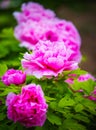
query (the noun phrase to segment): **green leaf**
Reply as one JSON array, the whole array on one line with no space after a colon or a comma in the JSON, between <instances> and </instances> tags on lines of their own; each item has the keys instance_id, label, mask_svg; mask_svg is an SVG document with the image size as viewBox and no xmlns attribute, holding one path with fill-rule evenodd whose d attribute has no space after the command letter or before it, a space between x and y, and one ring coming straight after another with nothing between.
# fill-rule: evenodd
<instances>
[{"instance_id":1,"label":"green leaf","mask_svg":"<svg viewBox=\"0 0 96 130\"><path fill-rule=\"evenodd\" d=\"M95 102L88 99L83 99L85 100L81 100L83 101L81 102L84 107L85 107L86 111L89 111L91 114L96 115L96 103Z\"/></svg>"},{"instance_id":2,"label":"green leaf","mask_svg":"<svg viewBox=\"0 0 96 130\"><path fill-rule=\"evenodd\" d=\"M1 76L7 71L7 67L6 64L2 63L1 65L0 63L0 76Z\"/></svg>"},{"instance_id":3,"label":"green leaf","mask_svg":"<svg viewBox=\"0 0 96 130\"><path fill-rule=\"evenodd\" d=\"M44 127L36 127L35 130L45 130Z\"/></svg>"},{"instance_id":4,"label":"green leaf","mask_svg":"<svg viewBox=\"0 0 96 130\"><path fill-rule=\"evenodd\" d=\"M81 75L89 73L88 72L84 70L82 70L79 68L75 70L72 70L70 74L74 74Z\"/></svg>"},{"instance_id":5,"label":"green leaf","mask_svg":"<svg viewBox=\"0 0 96 130\"><path fill-rule=\"evenodd\" d=\"M19 93L21 89L20 86L16 86L12 84L10 87L7 87L3 90L5 91L0 92L0 97L2 97L8 95L8 93L12 92L17 93Z\"/></svg>"},{"instance_id":6,"label":"green leaf","mask_svg":"<svg viewBox=\"0 0 96 130\"><path fill-rule=\"evenodd\" d=\"M76 93L78 92L74 93L74 99L77 104L83 101L84 99L84 98L81 93Z\"/></svg>"},{"instance_id":7,"label":"green leaf","mask_svg":"<svg viewBox=\"0 0 96 130\"><path fill-rule=\"evenodd\" d=\"M24 128L20 123L16 123L16 127L17 125L16 130L24 130Z\"/></svg>"},{"instance_id":8,"label":"green leaf","mask_svg":"<svg viewBox=\"0 0 96 130\"><path fill-rule=\"evenodd\" d=\"M64 108L63 112L64 111L64 113L63 113L65 118L68 119L69 119L73 117L73 113L69 110L67 109L69 108Z\"/></svg>"},{"instance_id":9,"label":"green leaf","mask_svg":"<svg viewBox=\"0 0 96 130\"><path fill-rule=\"evenodd\" d=\"M3 113L0 113L0 121L5 120L3 119L7 116Z\"/></svg>"},{"instance_id":10,"label":"green leaf","mask_svg":"<svg viewBox=\"0 0 96 130\"><path fill-rule=\"evenodd\" d=\"M65 107L70 106L74 106L75 103L73 99L68 95L67 95L59 101L58 106L62 108Z\"/></svg>"},{"instance_id":11,"label":"green leaf","mask_svg":"<svg viewBox=\"0 0 96 130\"><path fill-rule=\"evenodd\" d=\"M76 121L72 119L66 119L65 121L64 119L63 125L63 129L61 130L86 130L86 127L82 125Z\"/></svg>"},{"instance_id":12,"label":"green leaf","mask_svg":"<svg viewBox=\"0 0 96 130\"><path fill-rule=\"evenodd\" d=\"M54 102L50 102L49 107L54 110L58 109L57 108L57 102L53 101Z\"/></svg>"},{"instance_id":13,"label":"green leaf","mask_svg":"<svg viewBox=\"0 0 96 130\"><path fill-rule=\"evenodd\" d=\"M64 80L59 80L57 81L53 81L53 82L57 87L59 95L60 94L64 94L65 92L69 92L68 85L65 81L64 83Z\"/></svg>"},{"instance_id":14,"label":"green leaf","mask_svg":"<svg viewBox=\"0 0 96 130\"><path fill-rule=\"evenodd\" d=\"M80 104L77 104L74 108L76 112L79 112L83 110L84 108L84 106L83 105L79 103Z\"/></svg>"},{"instance_id":15,"label":"green leaf","mask_svg":"<svg viewBox=\"0 0 96 130\"><path fill-rule=\"evenodd\" d=\"M0 82L0 90L4 90L6 87L6 86L1 80Z\"/></svg>"},{"instance_id":16,"label":"green leaf","mask_svg":"<svg viewBox=\"0 0 96 130\"><path fill-rule=\"evenodd\" d=\"M9 51L6 47L1 44L3 43L0 43L0 58L2 58L8 55Z\"/></svg>"},{"instance_id":17,"label":"green leaf","mask_svg":"<svg viewBox=\"0 0 96 130\"><path fill-rule=\"evenodd\" d=\"M46 101L49 102L56 100L55 98L50 98L52 97L45 96Z\"/></svg>"},{"instance_id":18,"label":"green leaf","mask_svg":"<svg viewBox=\"0 0 96 130\"><path fill-rule=\"evenodd\" d=\"M16 67L17 67L21 64L18 62L19 52L21 53L23 53L28 49L26 49L22 47L22 50L19 46L19 43L20 45L19 41L17 41L13 35L14 35L14 31L13 28L5 28L5 30L4 28L0 34L0 41L1 39L0 44L0 60L2 64L2 62L6 63L9 68Z\"/></svg>"},{"instance_id":19,"label":"green leaf","mask_svg":"<svg viewBox=\"0 0 96 130\"><path fill-rule=\"evenodd\" d=\"M5 124L1 124L3 125L0 125L0 130L10 130L8 125Z\"/></svg>"},{"instance_id":20,"label":"green leaf","mask_svg":"<svg viewBox=\"0 0 96 130\"><path fill-rule=\"evenodd\" d=\"M9 37L7 38L12 37L13 37L14 32L12 31L15 31L11 28L7 28L3 29L1 34L0 35L1 38L4 38ZM5 34L6 34L6 35L5 36Z\"/></svg>"},{"instance_id":21,"label":"green leaf","mask_svg":"<svg viewBox=\"0 0 96 130\"><path fill-rule=\"evenodd\" d=\"M73 116L73 118L84 122L87 123L91 122L90 121L88 117L81 114L77 114Z\"/></svg>"},{"instance_id":22,"label":"green leaf","mask_svg":"<svg viewBox=\"0 0 96 130\"><path fill-rule=\"evenodd\" d=\"M9 130L17 130L16 125L18 123L12 123L14 122L11 123L9 128L11 129Z\"/></svg>"},{"instance_id":23,"label":"green leaf","mask_svg":"<svg viewBox=\"0 0 96 130\"><path fill-rule=\"evenodd\" d=\"M53 113L48 113L47 120L48 118L49 122L53 123L51 124L61 125L61 118Z\"/></svg>"},{"instance_id":24,"label":"green leaf","mask_svg":"<svg viewBox=\"0 0 96 130\"><path fill-rule=\"evenodd\" d=\"M30 75L29 74L26 78L26 83L28 84L32 82L32 76Z\"/></svg>"},{"instance_id":25,"label":"green leaf","mask_svg":"<svg viewBox=\"0 0 96 130\"><path fill-rule=\"evenodd\" d=\"M74 90L76 91L80 89L82 89L87 93L85 94L90 94L90 91L91 93L94 89L95 83L96 82L91 79L88 80L83 82L79 82L78 80L74 80L74 84L71 85Z\"/></svg>"}]
</instances>

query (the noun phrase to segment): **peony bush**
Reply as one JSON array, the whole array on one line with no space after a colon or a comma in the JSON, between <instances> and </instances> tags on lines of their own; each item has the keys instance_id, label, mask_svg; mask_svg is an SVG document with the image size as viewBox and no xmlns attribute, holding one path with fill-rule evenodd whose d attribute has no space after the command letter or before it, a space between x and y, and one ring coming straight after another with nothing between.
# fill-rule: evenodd
<instances>
[{"instance_id":1,"label":"peony bush","mask_svg":"<svg viewBox=\"0 0 96 130\"><path fill-rule=\"evenodd\" d=\"M24 83L26 79L26 74L21 71L22 70L9 69L1 78L2 82L7 86L10 86L12 84L19 85Z\"/></svg>"},{"instance_id":2,"label":"peony bush","mask_svg":"<svg viewBox=\"0 0 96 130\"><path fill-rule=\"evenodd\" d=\"M72 70L77 68L78 66L78 61L75 61L74 57L71 56L74 54L71 49L64 45L64 42L57 42L59 43L55 42L45 41L40 41L40 42L36 44L35 48L32 53L32 54L25 53L24 55L24 59L21 60L22 67L23 67L26 73L32 75L37 76L35 77L40 78L44 76L56 76L54 77L58 76L58 74L65 70Z\"/></svg>"},{"instance_id":3,"label":"peony bush","mask_svg":"<svg viewBox=\"0 0 96 130\"><path fill-rule=\"evenodd\" d=\"M13 122L17 122L17 121L21 123L22 124L27 127L36 126L42 126L44 123L46 119L46 117L47 105L45 101L43 92L40 86L38 84L37 86L35 84L31 84L24 86L22 89L22 93L17 95L13 93L9 93L6 100L7 112L8 119L15 121Z\"/></svg>"},{"instance_id":4,"label":"peony bush","mask_svg":"<svg viewBox=\"0 0 96 130\"><path fill-rule=\"evenodd\" d=\"M8 46L9 49L1 55L1 60L4 56L5 61L1 61L0 66L0 123L0 129L21 130L33 129L34 130L92 130L96 128L95 122L96 118L96 78L86 71L81 69L78 64L81 62L82 56L80 49L81 45L81 39L78 31L72 22L63 19L57 18L56 14L50 9L46 9L41 5L37 3L32 2L22 4L21 8L21 12L14 12L13 15L17 21L17 25L14 29L4 30L0 36L3 42L1 42L2 46ZM11 52L16 56L12 57ZM7 54L10 55L11 58L8 58ZM8 44L6 41L8 39Z\"/></svg>"}]
</instances>

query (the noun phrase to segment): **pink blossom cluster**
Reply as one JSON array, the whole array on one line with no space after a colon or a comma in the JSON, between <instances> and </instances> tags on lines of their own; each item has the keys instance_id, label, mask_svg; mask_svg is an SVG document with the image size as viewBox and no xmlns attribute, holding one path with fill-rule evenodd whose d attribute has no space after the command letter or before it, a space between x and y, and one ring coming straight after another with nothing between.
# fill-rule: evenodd
<instances>
[{"instance_id":1,"label":"pink blossom cluster","mask_svg":"<svg viewBox=\"0 0 96 130\"><path fill-rule=\"evenodd\" d=\"M33 75L38 78L42 78L44 76L49 77L56 76L66 70L73 70L78 68L78 63L80 62L81 58L80 48L81 44L81 40L78 32L76 28L73 24L72 22L57 18L55 14L52 10L46 9L41 5L33 2L26 3L24 3L21 8L21 12L14 12L14 16L19 24L15 27L14 36L21 42L20 46L23 46L32 51L30 54L26 52L21 62L24 72L20 70L10 69L2 76L1 80L2 80L4 84L8 86L12 84L19 85L24 83L26 79L26 74L31 75ZM40 85L32 84L30 84L23 87L22 86L21 93L19 94L9 93L6 99L7 113L8 119L12 120L15 122L19 122L26 127L43 126L44 123L46 119L46 115L48 107L48 106L44 98L44 94L42 90ZM79 83L87 80L91 78L93 80L95 79L89 74L85 74L87 75L81 75L78 79ZM69 78L69 79L65 81L70 84L73 84L74 80L75 79ZM95 89L91 94L95 95L96 91ZM91 95L90 99L94 98ZM82 90L77 91L81 93Z\"/></svg>"},{"instance_id":2,"label":"pink blossom cluster","mask_svg":"<svg viewBox=\"0 0 96 130\"><path fill-rule=\"evenodd\" d=\"M65 45L66 44L71 47L71 49L75 51L76 55L78 56L80 52L80 48L81 40L78 32L75 27L72 23L73 22L68 22L64 20L62 20L55 18L54 20L52 19L53 20L48 20L46 19L39 22L28 20L26 22L22 22L16 26L15 31L15 37L22 43L19 45L27 47L29 49L33 49L38 41L40 40L47 41L45 40L50 40L52 42L59 41L63 41Z\"/></svg>"},{"instance_id":3,"label":"pink blossom cluster","mask_svg":"<svg viewBox=\"0 0 96 130\"><path fill-rule=\"evenodd\" d=\"M88 80L91 79L95 81L96 79L94 78L95 77L90 74L88 72L87 74L81 75L78 77L78 82L83 82ZM72 84L74 83L74 78L78 76L75 74L70 74L68 79L65 80L67 83ZM71 78L70 79L70 77L71 77Z\"/></svg>"},{"instance_id":4,"label":"pink blossom cluster","mask_svg":"<svg viewBox=\"0 0 96 130\"><path fill-rule=\"evenodd\" d=\"M48 78L53 76L57 77L58 75L64 71L69 70L73 70L78 68L78 63L80 62L81 58L80 48L81 44L81 40L78 32L76 28L73 24L72 22L57 18L55 14L52 10L46 9L41 5L33 2L30 2L26 4L24 3L21 8L21 12L14 12L14 16L19 24L15 27L15 29L14 33L16 38L21 42L21 46L23 46L27 48L33 52L31 53L25 53L21 62L24 72L20 70L10 69L1 77L2 82L6 85L9 86L12 84L19 85L24 83L26 79L26 74L29 75L33 75L38 78L42 78L44 76ZM18 122L27 127L43 126L44 123L46 119L46 115L48 107L48 106L45 100L43 91L40 85L33 84L29 84L22 87L21 92L20 94L9 93L6 98L7 113L8 119L13 120L15 123ZM78 78L78 82L82 82L86 81L90 79L95 80L95 78L90 74L86 74L84 75L80 75ZM72 73L66 81L69 85L74 83L74 78L71 77L77 77L77 75ZM96 101L96 87L91 94L87 96L88 99ZM77 92L85 92L83 91L85 90L81 89L76 91Z\"/></svg>"},{"instance_id":5,"label":"pink blossom cluster","mask_svg":"<svg viewBox=\"0 0 96 130\"><path fill-rule=\"evenodd\" d=\"M88 99L95 101L96 101L96 86L92 92L91 93L89 97L88 95Z\"/></svg>"},{"instance_id":6,"label":"pink blossom cluster","mask_svg":"<svg viewBox=\"0 0 96 130\"><path fill-rule=\"evenodd\" d=\"M78 78L77 80L78 80L78 82L84 82L84 81L87 81L87 80L92 79L93 81L96 81L96 78L90 74L88 72L87 74L81 75ZM84 97L94 101L96 101L96 87L94 87L94 90L89 95L84 95ZM67 82L70 85L70 84L74 84L74 79L77 75L76 74L71 74L70 76L71 76L71 78L68 78L67 80L64 81ZM75 92L83 92L83 89L80 89ZM73 77L73 78L72 77Z\"/></svg>"},{"instance_id":7,"label":"pink blossom cluster","mask_svg":"<svg viewBox=\"0 0 96 130\"><path fill-rule=\"evenodd\" d=\"M26 79L26 75L25 72L20 71L22 70L9 69L1 78L2 82L6 85L9 86L12 84L19 85L24 83Z\"/></svg>"},{"instance_id":8,"label":"pink blossom cluster","mask_svg":"<svg viewBox=\"0 0 96 130\"><path fill-rule=\"evenodd\" d=\"M72 59L70 59L72 53L73 55L73 51L64 44L62 43L64 42L56 42L58 43L54 42L53 43L50 41L39 41L36 45L34 50L33 50L32 54L25 53L24 55L24 59L22 59L22 66L25 70L25 71L27 74L37 76L35 77L40 78L44 76L56 76L60 73L65 70L72 70L77 68L78 66L78 61L74 60L74 58Z\"/></svg>"},{"instance_id":9,"label":"pink blossom cluster","mask_svg":"<svg viewBox=\"0 0 96 130\"><path fill-rule=\"evenodd\" d=\"M64 70L69 70L76 69L78 65L76 65L80 62L81 58L81 55L80 50L81 40L78 32L72 22L57 18L53 12L53 11L46 9L42 6L39 4L32 2L30 2L26 4L23 4L21 8L21 12L15 12L14 15L18 22L18 24L15 29L15 31L14 33L16 38L21 42L20 46L24 46L30 50L34 50L32 54L29 55L29 54L25 53L24 58L22 61L22 65L25 70L27 74L31 74L36 76L37 77L48 76L53 75L51 76L56 76ZM54 60L52 61L50 61L49 62L50 56L52 60L52 56ZM39 48L41 49L37 49L37 46L41 47ZM30 55L32 56L31 61L30 60ZM42 52L45 47L46 49L43 51L45 52ZM56 54L54 57L54 53L56 53ZM49 51L51 52L49 55ZM48 51L47 53L46 48ZM47 56L47 57L45 56L46 54ZM62 50L61 48L62 45ZM53 46L54 44L54 48ZM52 50L51 48L52 46ZM62 51L62 55L61 53Z\"/></svg>"},{"instance_id":10,"label":"pink blossom cluster","mask_svg":"<svg viewBox=\"0 0 96 130\"><path fill-rule=\"evenodd\" d=\"M7 113L8 119L13 120L15 122L19 122L23 125L27 127L38 126L42 126L44 123L46 119L46 114L48 106L45 101L44 96L44 94L42 90L40 85L30 84L23 87L22 86L21 94L19 94L17 95L13 93L9 93L6 99ZM2 82L7 86L10 86L12 84L19 85L24 83L26 79L26 75L25 72L20 71L22 70L8 69L5 74L1 77ZM0 103L1 105L1 101Z\"/></svg>"},{"instance_id":11,"label":"pink blossom cluster","mask_svg":"<svg viewBox=\"0 0 96 130\"><path fill-rule=\"evenodd\" d=\"M95 81L94 75L93 77L92 75L88 73L84 75L80 75L78 78L78 81L81 82L86 81L90 79L94 80Z\"/></svg>"},{"instance_id":12,"label":"pink blossom cluster","mask_svg":"<svg viewBox=\"0 0 96 130\"><path fill-rule=\"evenodd\" d=\"M18 22L18 24L15 29L14 33L16 38L21 42L20 46L23 46L29 49L29 50L33 50L35 46L39 41L39 40L43 40L44 41L49 40L52 42L61 42L61 41L74 51L75 52L71 55L70 59L74 57L76 60L77 58L79 63L81 58L80 50L81 40L78 32L76 28L73 24L72 22L61 19L60 19L56 17L54 12L48 9L46 9L42 6L39 4L32 2L30 2L26 4L23 4L21 8L21 12L15 12L14 15L16 19Z\"/></svg>"},{"instance_id":13,"label":"pink blossom cluster","mask_svg":"<svg viewBox=\"0 0 96 130\"><path fill-rule=\"evenodd\" d=\"M43 19L53 19L55 17L55 13L51 10L50 9L46 9L41 5L37 3L33 2L28 2L27 4L25 3L22 4L21 9L22 12L14 12L13 14L16 19L18 22L18 23L25 22L28 20L37 21L37 22L42 20Z\"/></svg>"},{"instance_id":14,"label":"pink blossom cluster","mask_svg":"<svg viewBox=\"0 0 96 130\"><path fill-rule=\"evenodd\" d=\"M40 85L31 84L27 85L23 87L22 88L22 93L17 95L13 93L9 93L6 100L7 111L7 115L9 119L14 121L15 122L19 122L23 125L27 127L38 126L42 126L44 123L46 119L46 114L48 106L47 105L45 101L43 92Z\"/></svg>"}]
</instances>

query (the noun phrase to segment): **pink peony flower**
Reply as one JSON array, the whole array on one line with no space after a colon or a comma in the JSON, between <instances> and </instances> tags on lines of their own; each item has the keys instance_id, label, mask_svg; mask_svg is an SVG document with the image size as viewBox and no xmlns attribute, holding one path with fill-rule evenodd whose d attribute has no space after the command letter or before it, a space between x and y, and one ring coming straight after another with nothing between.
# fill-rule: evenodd
<instances>
[{"instance_id":1,"label":"pink peony flower","mask_svg":"<svg viewBox=\"0 0 96 130\"><path fill-rule=\"evenodd\" d=\"M54 23L55 23L55 19L54 21L52 20L44 20L37 23L38 22L32 22L31 20L27 20L27 22L26 23L22 23L18 25L17 26L15 29L15 33L14 33L16 38L21 42L21 46L27 47L29 49L33 49L36 44L39 40L45 40L56 41L60 40L58 38L58 34L56 33L56 29Z\"/></svg>"},{"instance_id":2,"label":"pink peony flower","mask_svg":"<svg viewBox=\"0 0 96 130\"><path fill-rule=\"evenodd\" d=\"M91 100L96 101L96 95L92 95L88 96L88 99Z\"/></svg>"},{"instance_id":3,"label":"pink peony flower","mask_svg":"<svg viewBox=\"0 0 96 130\"><path fill-rule=\"evenodd\" d=\"M30 2L22 4L21 9L22 12L14 12L13 14L16 19L18 22L18 23L25 22L29 19L33 21L37 21L37 22L43 19L48 19L46 20L51 19L55 17L55 13L51 10L50 9L46 9L41 5L37 3L33 2Z\"/></svg>"},{"instance_id":4,"label":"pink peony flower","mask_svg":"<svg viewBox=\"0 0 96 130\"><path fill-rule=\"evenodd\" d=\"M91 74L87 73L88 74L81 75L79 76L77 80L79 81L77 82L83 82L88 80L91 79L95 81L96 80ZM74 84L74 79L78 76L75 74L69 74L69 78L64 81L69 84L69 85ZM96 97L93 96L91 95L86 97L89 99L92 100L96 99ZM80 89L76 91L74 92L83 92L85 90L82 89ZM94 95L95 94L96 96L96 89L91 93ZM83 96L85 97L87 96Z\"/></svg>"},{"instance_id":5,"label":"pink peony flower","mask_svg":"<svg viewBox=\"0 0 96 130\"><path fill-rule=\"evenodd\" d=\"M23 11L21 12L15 12L14 15L17 20L19 24L16 27L14 33L15 37L21 42L20 46L23 46L29 49L29 50L33 50L35 46L39 41L40 40L45 40L43 41L49 40L52 42L58 42L63 41L73 52L70 57L70 60L74 60L73 59L79 62L80 62L81 58L80 48L81 42L80 36L76 28L73 24L72 22L60 19L56 17L54 13L50 10L43 9L45 8L39 4L32 2L30 2L26 4L23 4L21 10Z\"/></svg>"},{"instance_id":6,"label":"pink peony flower","mask_svg":"<svg viewBox=\"0 0 96 130\"><path fill-rule=\"evenodd\" d=\"M63 42L55 42L45 41L41 41L37 43L34 49L32 54L25 53L24 58L21 62L22 62L22 66L25 70L25 71L27 74L36 76L37 78L41 78L43 76L56 76L60 73L65 70L72 70L77 68L78 66L78 62L74 60L70 60L71 54L73 54L73 51L69 48L66 47L68 46L65 46Z\"/></svg>"},{"instance_id":7,"label":"pink peony flower","mask_svg":"<svg viewBox=\"0 0 96 130\"><path fill-rule=\"evenodd\" d=\"M83 82L88 80L91 79L95 81L96 79L94 78L95 77L90 74L88 72L87 74L81 75L78 77L78 82ZM70 74L68 79L65 80L67 83L72 84L74 83L74 77L75 79L77 75L75 74ZM71 77L71 78L70 79L70 77ZM72 77L73 77L73 78L72 79Z\"/></svg>"},{"instance_id":8,"label":"pink peony flower","mask_svg":"<svg viewBox=\"0 0 96 130\"><path fill-rule=\"evenodd\" d=\"M77 30L73 24L71 22L55 18L54 17L54 21L53 19L51 20L43 20L39 22L34 22L36 21L32 22L32 21L28 19L25 24L24 22L23 22L16 26L14 34L17 39L21 42L21 46L24 46L28 48L29 49L33 49L34 45L40 40L49 40L53 42L56 41L64 41L64 43L71 47L71 48L74 52L74 55L76 55L78 51L79 54L80 52L79 53L81 41L79 34Z\"/></svg>"},{"instance_id":9,"label":"pink peony flower","mask_svg":"<svg viewBox=\"0 0 96 130\"><path fill-rule=\"evenodd\" d=\"M23 46L29 49L29 50L33 50L35 46L38 42L40 40L45 40L43 41L50 40L52 42L57 42L61 41L65 44L67 44L65 45L73 51L73 52L70 57L70 59L71 61L74 57L74 60L78 60L79 63L81 59L80 47L81 41L79 34L74 25L70 22L63 20L59 20L61 19L54 18L54 21L53 19L51 20L43 20L39 22L32 22L31 20L27 20L26 23L22 22L22 23L16 26L14 34L17 39L21 42L20 46Z\"/></svg>"},{"instance_id":10,"label":"pink peony flower","mask_svg":"<svg viewBox=\"0 0 96 130\"><path fill-rule=\"evenodd\" d=\"M92 75L88 73L89 74L81 75L79 76L78 81L80 82L87 81L89 79L95 80L95 79Z\"/></svg>"},{"instance_id":11,"label":"pink peony flower","mask_svg":"<svg viewBox=\"0 0 96 130\"><path fill-rule=\"evenodd\" d=\"M18 122L27 127L38 126L43 126L44 123L46 119L46 114L48 106L45 101L44 96L44 94L42 90L40 85L30 84L25 86L22 89L22 90L21 94L16 95L13 93L9 93L6 100L7 112L8 119L15 121L13 122Z\"/></svg>"},{"instance_id":12,"label":"pink peony flower","mask_svg":"<svg viewBox=\"0 0 96 130\"><path fill-rule=\"evenodd\" d=\"M25 82L26 78L26 74L20 70L10 69L2 76L2 78L1 79L4 84L8 86L12 84L19 85L19 84L23 84Z\"/></svg>"},{"instance_id":13,"label":"pink peony flower","mask_svg":"<svg viewBox=\"0 0 96 130\"><path fill-rule=\"evenodd\" d=\"M88 97L89 101L90 100L96 101L96 88L95 86L93 91L92 91Z\"/></svg>"}]
</instances>

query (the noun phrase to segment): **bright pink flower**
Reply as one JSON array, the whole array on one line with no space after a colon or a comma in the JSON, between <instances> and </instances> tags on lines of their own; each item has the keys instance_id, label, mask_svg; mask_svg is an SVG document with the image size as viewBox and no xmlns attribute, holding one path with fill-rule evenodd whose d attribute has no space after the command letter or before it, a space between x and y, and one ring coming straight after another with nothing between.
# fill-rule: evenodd
<instances>
[{"instance_id":1,"label":"bright pink flower","mask_svg":"<svg viewBox=\"0 0 96 130\"><path fill-rule=\"evenodd\" d=\"M96 101L96 95L92 96L94 95L92 95L88 96L88 99L91 100Z\"/></svg>"},{"instance_id":2,"label":"bright pink flower","mask_svg":"<svg viewBox=\"0 0 96 130\"><path fill-rule=\"evenodd\" d=\"M94 78L95 77L88 73L86 74L80 75L78 78L78 82L83 82L88 80L91 79L95 81L96 79ZM75 74L70 74L68 79L66 81L67 83L72 84L74 83L74 79L75 79L77 75Z\"/></svg>"},{"instance_id":3,"label":"bright pink flower","mask_svg":"<svg viewBox=\"0 0 96 130\"><path fill-rule=\"evenodd\" d=\"M50 10L44 9L45 8L41 5L33 2L30 2L26 4L23 4L21 8L22 12L15 12L14 15L17 20L19 24L16 27L14 33L15 37L21 42L20 46L23 46L29 49L29 50L33 50L35 46L39 41L40 40L45 40L43 41L49 40L52 42L58 42L63 41L65 45L73 51L73 52L70 57L70 60L74 60L73 59L79 62L80 62L81 58L80 48L81 42L80 36L76 28L73 24L72 22L60 19L57 18L54 13Z\"/></svg>"},{"instance_id":4,"label":"bright pink flower","mask_svg":"<svg viewBox=\"0 0 96 130\"><path fill-rule=\"evenodd\" d=\"M25 70L26 73L31 75L35 75L38 79L39 78L43 76L56 76L60 73L65 70L72 70L77 68L78 66L78 62L73 60L69 60L72 53L73 53L72 50L71 50L65 46L63 42L55 42L45 41L41 41L37 43L34 50L33 50L32 54L25 53L24 58L23 60L22 58L22 65Z\"/></svg>"},{"instance_id":5,"label":"bright pink flower","mask_svg":"<svg viewBox=\"0 0 96 130\"><path fill-rule=\"evenodd\" d=\"M94 89L88 97L88 99L95 101L96 101L96 87L94 87Z\"/></svg>"},{"instance_id":6,"label":"bright pink flower","mask_svg":"<svg viewBox=\"0 0 96 130\"><path fill-rule=\"evenodd\" d=\"M52 10L46 9L41 5L37 3L33 2L28 2L30 3L26 3L22 4L21 11L23 12L14 12L14 14L13 14L16 19L18 22L18 23L25 22L29 19L33 21L37 21L37 22L43 19L48 19L46 20L51 19L55 17L55 14Z\"/></svg>"},{"instance_id":7,"label":"bright pink flower","mask_svg":"<svg viewBox=\"0 0 96 130\"><path fill-rule=\"evenodd\" d=\"M38 126L43 126L44 123L46 119L46 114L48 106L46 103L46 102L44 98L44 94L42 90L40 85L30 84L25 86L22 89L22 90L21 94L16 95L13 93L9 93L6 100L7 112L8 119L13 120L15 122L19 122L25 126L27 127Z\"/></svg>"},{"instance_id":8,"label":"bright pink flower","mask_svg":"<svg viewBox=\"0 0 96 130\"><path fill-rule=\"evenodd\" d=\"M33 48L31 46L34 46L39 40L43 40L58 41L64 41L64 43L71 47L72 50L77 53L77 52L80 48L81 40L79 34L77 30L73 24L71 22L55 18L51 20L42 20L38 22L32 21L28 19L25 24L24 22L23 22L16 26L15 31L15 36L19 41L20 39L21 45L22 45L26 47L26 46L30 46L28 47L26 48L31 49Z\"/></svg>"},{"instance_id":9,"label":"bright pink flower","mask_svg":"<svg viewBox=\"0 0 96 130\"><path fill-rule=\"evenodd\" d=\"M64 81L69 84L73 84L74 83L74 79L73 78L69 78Z\"/></svg>"},{"instance_id":10,"label":"bright pink flower","mask_svg":"<svg viewBox=\"0 0 96 130\"><path fill-rule=\"evenodd\" d=\"M2 78L1 79L4 84L8 86L12 84L19 85L19 84L23 84L25 82L26 78L26 74L20 70L10 69L2 76Z\"/></svg>"},{"instance_id":11,"label":"bright pink flower","mask_svg":"<svg viewBox=\"0 0 96 130\"><path fill-rule=\"evenodd\" d=\"M86 74L84 75L80 75L78 79L79 82L87 81L89 79L95 80L95 78L90 74Z\"/></svg>"},{"instance_id":12,"label":"bright pink flower","mask_svg":"<svg viewBox=\"0 0 96 130\"><path fill-rule=\"evenodd\" d=\"M77 82L84 82L90 79L94 80L95 82L96 79L94 78L95 77L88 73L86 74L80 75L77 80L79 81ZM75 74L69 74L69 78L64 81L69 84L74 84L74 79L78 76ZM96 87L93 92L92 92L90 96L86 96L88 97L88 99L92 100L96 100ZM75 92L83 92L85 90L82 89L80 89ZM84 97L86 97L85 95ZM94 95L95 95L95 96L94 97Z\"/></svg>"},{"instance_id":13,"label":"bright pink flower","mask_svg":"<svg viewBox=\"0 0 96 130\"><path fill-rule=\"evenodd\" d=\"M61 19L54 18L54 21L53 19L51 20L42 20L38 22L32 22L31 20L27 20L26 23L22 22L21 24L17 25L17 27L15 29L15 33L14 33L16 38L21 42L20 46L23 46L29 49L29 50L33 50L35 46L38 42L40 40L45 40L43 41L50 40L52 42L58 42L62 41L65 45L73 51L72 56L71 54L70 59L71 61L74 57L74 60L78 60L79 63L81 59L80 47L81 41L79 34L74 25L70 22L63 20L59 20Z\"/></svg>"}]
</instances>

